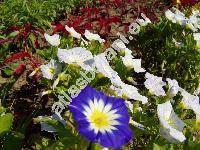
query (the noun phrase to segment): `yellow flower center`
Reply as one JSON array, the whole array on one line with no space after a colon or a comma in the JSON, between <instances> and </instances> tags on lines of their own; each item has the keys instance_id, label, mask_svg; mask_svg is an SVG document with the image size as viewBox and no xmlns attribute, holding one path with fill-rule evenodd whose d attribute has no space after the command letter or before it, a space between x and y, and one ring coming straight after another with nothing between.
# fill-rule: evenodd
<instances>
[{"instance_id":1,"label":"yellow flower center","mask_svg":"<svg viewBox=\"0 0 200 150\"><path fill-rule=\"evenodd\" d=\"M109 125L108 115L99 111L100 110L94 110L90 117L89 118L90 122L94 123L95 126L99 129L103 128L104 127Z\"/></svg>"},{"instance_id":2,"label":"yellow flower center","mask_svg":"<svg viewBox=\"0 0 200 150\"><path fill-rule=\"evenodd\" d=\"M55 72L55 68L49 68L49 72L52 74L56 73Z\"/></svg>"}]
</instances>

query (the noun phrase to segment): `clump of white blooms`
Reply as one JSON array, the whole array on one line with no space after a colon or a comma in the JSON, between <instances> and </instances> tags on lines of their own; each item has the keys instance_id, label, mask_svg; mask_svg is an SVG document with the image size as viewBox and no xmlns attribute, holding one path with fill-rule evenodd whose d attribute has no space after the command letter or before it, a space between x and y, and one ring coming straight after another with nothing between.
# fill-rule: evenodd
<instances>
[{"instance_id":1,"label":"clump of white blooms","mask_svg":"<svg viewBox=\"0 0 200 150\"><path fill-rule=\"evenodd\" d=\"M170 102L171 101L168 101L162 104L158 104L157 108L157 112L158 116L161 126L160 131L161 135L169 141L172 142L184 142L186 139L182 132L183 129L185 125L182 120L181 121L175 113Z\"/></svg>"}]
</instances>

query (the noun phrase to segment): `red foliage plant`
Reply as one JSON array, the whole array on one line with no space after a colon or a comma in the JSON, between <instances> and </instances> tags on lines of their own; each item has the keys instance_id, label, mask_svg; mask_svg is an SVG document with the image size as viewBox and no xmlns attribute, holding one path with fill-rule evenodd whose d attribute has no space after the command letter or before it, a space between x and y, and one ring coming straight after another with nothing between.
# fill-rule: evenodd
<instances>
[{"instance_id":1,"label":"red foliage plant","mask_svg":"<svg viewBox=\"0 0 200 150\"><path fill-rule=\"evenodd\" d=\"M198 1L199 0L179 0L181 5L186 6L191 6L195 5ZM177 0L177 2L178 2L178 1Z\"/></svg>"},{"instance_id":2,"label":"red foliage plant","mask_svg":"<svg viewBox=\"0 0 200 150\"><path fill-rule=\"evenodd\" d=\"M86 7L80 7L76 9L78 10L73 11L67 18L56 22L52 22L52 23L55 27L53 31L53 33L62 32L66 33L66 31L64 27L64 25L68 25L69 27L73 27L76 31L82 34L83 34L86 29L91 30L99 34L105 39L107 39L111 37L116 36L117 31L122 30L119 32L125 32L125 34L128 30L129 25L142 13L143 13L152 20L155 21L160 12L161 12L168 8L161 2L152 2L150 5L148 0L143 1L139 0L96 0L98 1L94 1L91 5L87 7L88 3L87 3ZM159 13L156 12L157 9ZM81 5L84 6L86 5Z\"/></svg>"}]
</instances>

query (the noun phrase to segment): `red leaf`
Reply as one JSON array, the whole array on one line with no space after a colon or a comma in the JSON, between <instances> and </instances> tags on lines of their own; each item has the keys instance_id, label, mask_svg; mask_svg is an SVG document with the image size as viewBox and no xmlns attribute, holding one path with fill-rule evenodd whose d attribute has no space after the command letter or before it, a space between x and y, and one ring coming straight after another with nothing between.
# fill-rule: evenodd
<instances>
[{"instance_id":1,"label":"red leaf","mask_svg":"<svg viewBox=\"0 0 200 150\"><path fill-rule=\"evenodd\" d=\"M16 69L15 69L14 73L18 75L22 73L22 72L25 68L26 64L23 62L22 61Z\"/></svg>"},{"instance_id":2,"label":"red leaf","mask_svg":"<svg viewBox=\"0 0 200 150\"><path fill-rule=\"evenodd\" d=\"M8 63L21 58L25 58L26 57L31 58L31 55L27 52L20 52L15 54L14 54L10 57L5 59L4 62L4 63Z\"/></svg>"}]
</instances>

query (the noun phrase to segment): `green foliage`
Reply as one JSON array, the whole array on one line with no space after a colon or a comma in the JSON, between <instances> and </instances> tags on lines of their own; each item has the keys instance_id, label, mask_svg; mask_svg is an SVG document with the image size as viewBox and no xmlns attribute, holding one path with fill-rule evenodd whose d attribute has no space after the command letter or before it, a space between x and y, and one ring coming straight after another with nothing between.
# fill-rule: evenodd
<instances>
[{"instance_id":1,"label":"green foliage","mask_svg":"<svg viewBox=\"0 0 200 150\"><path fill-rule=\"evenodd\" d=\"M26 0L4 0L0 6L1 11L0 12L0 21L6 23L7 26L14 25L21 25L25 23L29 22L33 23L38 26L42 26L41 25L50 27L50 21L54 20L59 14L64 14L68 12L71 8L75 7L75 3L76 5L80 1L76 0L34 0L30 1Z\"/></svg>"},{"instance_id":2,"label":"green foliage","mask_svg":"<svg viewBox=\"0 0 200 150\"><path fill-rule=\"evenodd\" d=\"M146 27L142 28L138 36L134 42L131 42L131 45L138 55L143 61L143 66L150 72L158 76L163 76L161 77L175 79L180 83L178 84L189 91L194 91L197 87L199 83L200 73L200 55L199 51L195 49L196 43L193 37L193 33L188 29L186 29L177 24L172 23L164 18L159 22ZM173 40L174 38L178 42L182 42L183 46L176 45Z\"/></svg>"},{"instance_id":3,"label":"green foliage","mask_svg":"<svg viewBox=\"0 0 200 150\"><path fill-rule=\"evenodd\" d=\"M8 114L2 114L0 117L0 137L1 137L6 134L6 133L10 131L10 129L12 126L13 119L13 115L10 113L6 113Z\"/></svg>"}]
</instances>

